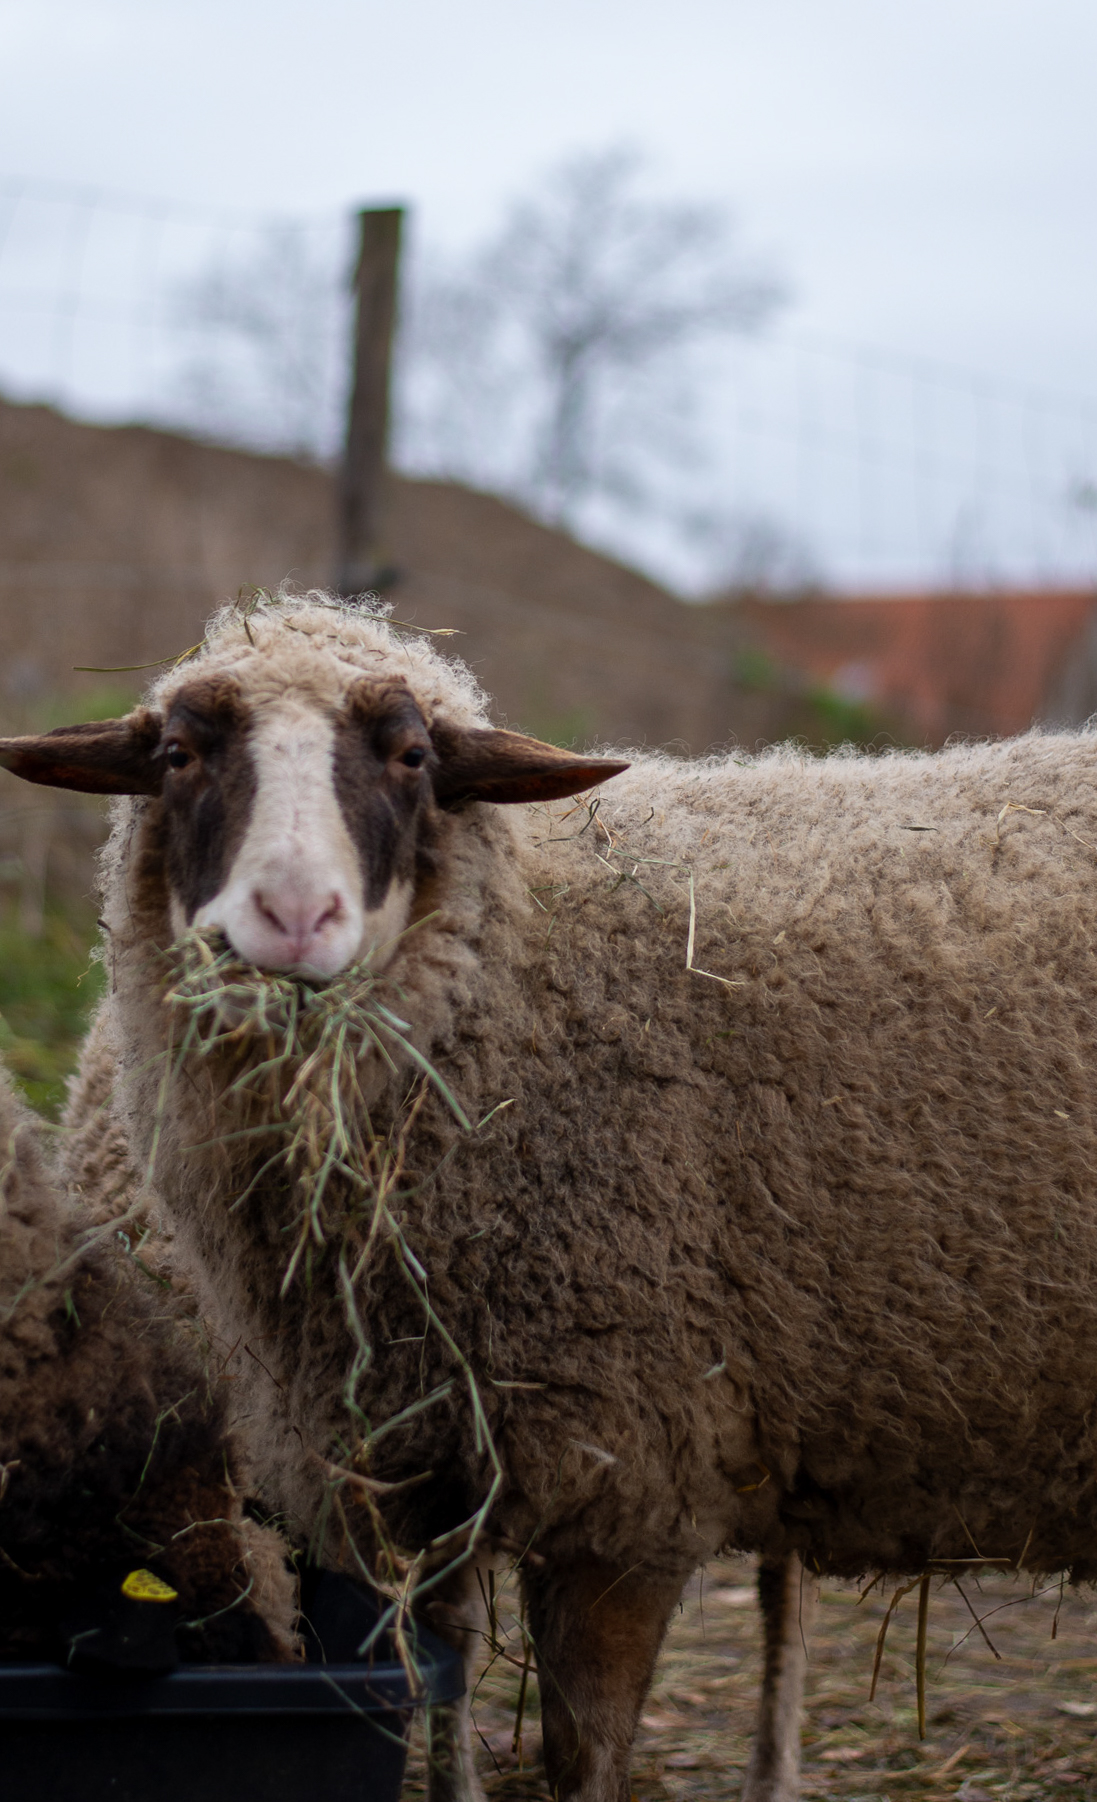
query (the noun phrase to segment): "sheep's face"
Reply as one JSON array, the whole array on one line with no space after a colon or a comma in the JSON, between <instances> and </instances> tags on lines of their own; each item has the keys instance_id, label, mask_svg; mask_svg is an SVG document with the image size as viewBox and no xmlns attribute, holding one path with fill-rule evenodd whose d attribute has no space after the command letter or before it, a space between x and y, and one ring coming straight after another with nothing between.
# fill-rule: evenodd
<instances>
[{"instance_id":1,"label":"sheep's face","mask_svg":"<svg viewBox=\"0 0 1097 1802\"><path fill-rule=\"evenodd\" d=\"M295 689L248 708L234 685L199 680L178 691L165 719L160 749L172 923L177 935L187 927L219 928L243 960L265 969L297 969L329 977L367 956L379 962L408 923L432 796L429 774L432 742L410 692L402 685L355 685L334 710Z\"/></svg>"},{"instance_id":2,"label":"sheep's face","mask_svg":"<svg viewBox=\"0 0 1097 1802\"><path fill-rule=\"evenodd\" d=\"M454 809L469 801L516 802L551 799L579 792L628 767L608 760L576 757L519 734L427 722L406 682L360 679L343 688L335 702L307 683L274 687L251 699L235 677L197 674L171 692L161 714L142 708L125 719L63 729L37 738L0 740L0 765L30 780L93 792L151 795L161 811L165 874L173 932L191 927L220 929L241 959L264 969L332 976L367 957L380 966L411 917L418 885L433 863L439 808Z\"/></svg>"}]
</instances>

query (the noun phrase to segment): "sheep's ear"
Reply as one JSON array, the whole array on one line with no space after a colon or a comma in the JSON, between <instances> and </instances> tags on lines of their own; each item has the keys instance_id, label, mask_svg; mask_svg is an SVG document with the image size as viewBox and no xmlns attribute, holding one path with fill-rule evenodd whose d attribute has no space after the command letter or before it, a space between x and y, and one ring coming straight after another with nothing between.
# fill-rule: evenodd
<instances>
[{"instance_id":1,"label":"sheep's ear","mask_svg":"<svg viewBox=\"0 0 1097 1802\"><path fill-rule=\"evenodd\" d=\"M161 723L155 715L143 708L123 718L59 728L42 735L0 739L0 766L30 782L89 793L117 795L158 794L162 785L163 767L155 755L161 736Z\"/></svg>"},{"instance_id":2,"label":"sheep's ear","mask_svg":"<svg viewBox=\"0 0 1097 1802\"><path fill-rule=\"evenodd\" d=\"M504 804L565 798L600 783L630 767L626 762L575 755L521 734L497 729L460 729L438 726L431 735L438 761L434 776L435 797L445 806L468 798Z\"/></svg>"}]
</instances>

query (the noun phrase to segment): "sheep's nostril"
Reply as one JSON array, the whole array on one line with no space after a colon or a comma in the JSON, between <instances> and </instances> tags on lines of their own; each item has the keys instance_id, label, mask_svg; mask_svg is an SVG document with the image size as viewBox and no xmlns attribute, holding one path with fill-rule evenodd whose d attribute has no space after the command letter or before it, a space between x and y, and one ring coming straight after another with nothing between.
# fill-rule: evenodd
<instances>
[{"instance_id":1,"label":"sheep's nostril","mask_svg":"<svg viewBox=\"0 0 1097 1802\"><path fill-rule=\"evenodd\" d=\"M257 911L268 923L272 925L281 933L288 936L289 929L268 899L261 891L256 890L253 895L253 901Z\"/></svg>"},{"instance_id":2,"label":"sheep's nostril","mask_svg":"<svg viewBox=\"0 0 1097 1802\"><path fill-rule=\"evenodd\" d=\"M321 931L324 927L341 919L345 911L343 900L339 894L333 893L324 909L316 920L312 928L313 934Z\"/></svg>"}]
</instances>

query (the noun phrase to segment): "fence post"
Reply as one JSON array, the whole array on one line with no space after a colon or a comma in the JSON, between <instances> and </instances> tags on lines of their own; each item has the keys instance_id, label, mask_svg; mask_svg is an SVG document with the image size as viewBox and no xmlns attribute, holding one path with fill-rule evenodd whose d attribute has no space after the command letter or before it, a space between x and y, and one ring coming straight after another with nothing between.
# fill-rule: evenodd
<instances>
[{"instance_id":1,"label":"fence post","mask_svg":"<svg viewBox=\"0 0 1097 1802\"><path fill-rule=\"evenodd\" d=\"M359 213L359 254L354 278L355 306L352 383L339 496L338 547L336 586L339 593L348 597L391 582L394 573L382 566L380 554L380 518L388 436L390 372L403 208L365 209Z\"/></svg>"}]
</instances>

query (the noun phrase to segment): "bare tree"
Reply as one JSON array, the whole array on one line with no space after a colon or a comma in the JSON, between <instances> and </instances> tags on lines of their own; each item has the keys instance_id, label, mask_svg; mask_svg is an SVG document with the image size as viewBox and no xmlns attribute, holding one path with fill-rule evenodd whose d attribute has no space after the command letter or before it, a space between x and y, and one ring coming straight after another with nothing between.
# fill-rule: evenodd
<instances>
[{"instance_id":1,"label":"bare tree","mask_svg":"<svg viewBox=\"0 0 1097 1802\"><path fill-rule=\"evenodd\" d=\"M178 380L175 411L186 423L216 437L301 456L330 457L339 447L345 391L349 302L345 272L349 246L329 230L318 235L299 225L272 223L232 256L222 257L176 290L174 313L187 346Z\"/></svg>"},{"instance_id":2,"label":"bare tree","mask_svg":"<svg viewBox=\"0 0 1097 1802\"><path fill-rule=\"evenodd\" d=\"M577 157L561 165L512 210L486 244L455 260L419 253L404 274L394 405L394 462L411 473L439 475L512 496L540 515L641 560L674 564L674 545L691 544L693 562L705 548L694 522L706 458L705 406L720 383L712 379L719 339L756 330L772 317L784 298L780 284L740 247L723 209L658 197L643 185L641 159L621 148ZM218 438L301 455L335 457L342 435L350 333L350 240L274 225L178 289L175 314L187 347L177 388L176 418Z\"/></svg>"},{"instance_id":3,"label":"bare tree","mask_svg":"<svg viewBox=\"0 0 1097 1802\"><path fill-rule=\"evenodd\" d=\"M456 269L428 271L419 285L406 344L404 454L409 461L518 493L548 519L576 526L588 503L600 497L631 506L646 503L653 490L652 468L688 454L690 435L687 352L703 340L755 329L771 316L783 297L780 284L741 255L721 209L653 198L639 191L640 160L619 149L575 158L556 169L540 193L516 204L498 236Z\"/></svg>"},{"instance_id":4,"label":"bare tree","mask_svg":"<svg viewBox=\"0 0 1097 1802\"><path fill-rule=\"evenodd\" d=\"M704 571L703 592L725 596L746 595L775 600L800 597L823 588L823 572L807 540L782 518L762 509L723 506L693 511L684 521L693 541L699 566Z\"/></svg>"}]
</instances>

